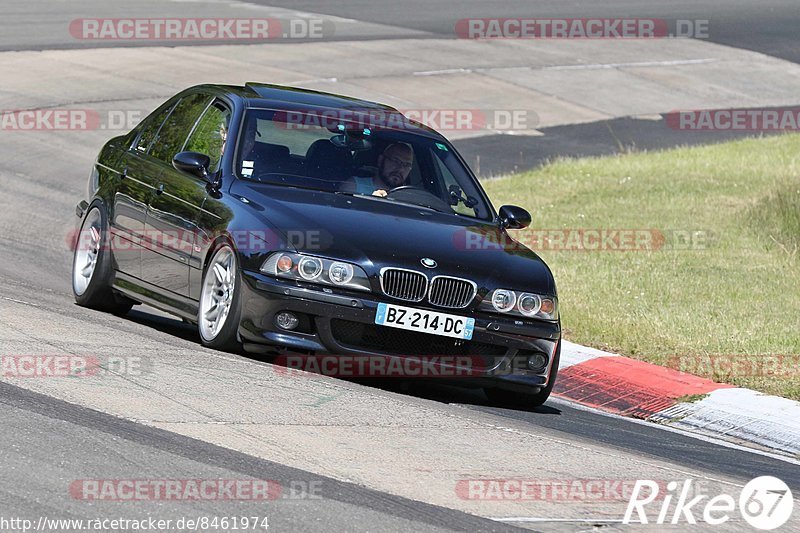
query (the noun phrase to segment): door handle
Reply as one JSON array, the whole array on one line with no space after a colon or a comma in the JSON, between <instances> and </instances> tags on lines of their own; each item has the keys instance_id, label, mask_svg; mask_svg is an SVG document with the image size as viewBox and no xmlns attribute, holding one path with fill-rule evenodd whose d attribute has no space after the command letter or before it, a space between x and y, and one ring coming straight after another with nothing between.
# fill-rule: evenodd
<instances>
[{"instance_id":1,"label":"door handle","mask_svg":"<svg viewBox=\"0 0 800 533\"><path fill-rule=\"evenodd\" d=\"M162 183L163 184L159 184L157 189L155 190L155 194L157 195L161 195L164 191L164 184Z\"/></svg>"}]
</instances>

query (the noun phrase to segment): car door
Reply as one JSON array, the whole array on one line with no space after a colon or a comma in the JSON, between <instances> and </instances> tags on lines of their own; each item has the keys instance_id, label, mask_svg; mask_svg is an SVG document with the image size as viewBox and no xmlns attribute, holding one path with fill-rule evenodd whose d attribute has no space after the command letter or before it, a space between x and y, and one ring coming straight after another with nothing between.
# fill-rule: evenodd
<instances>
[{"instance_id":1,"label":"car door","mask_svg":"<svg viewBox=\"0 0 800 533\"><path fill-rule=\"evenodd\" d=\"M210 105L211 95L204 93L195 93L187 96L179 103L162 128L150 154L161 163L162 169L158 183L150 199L145 220L145 232L152 244L142 253L142 279L176 295L188 296L189 268L196 236L199 214L207 194L205 181L177 170L171 165L174 155L184 150L184 145L191 143L197 147L204 145L196 139L203 136L209 137L204 146L211 146L214 134L220 140L219 123L216 130L208 132L208 122L219 118L217 109Z\"/></svg>"},{"instance_id":2,"label":"car door","mask_svg":"<svg viewBox=\"0 0 800 533\"><path fill-rule=\"evenodd\" d=\"M178 100L174 99L168 102L144 120L133 142L118 164L120 168L114 169L119 175L119 183L114 196L112 214L110 225L114 238L112 242L114 256L118 270L139 278L141 277L141 259L144 236L146 211L149 200L160 178L162 169L159 164L149 160L146 155L159 130Z\"/></svg>"}]
</instances>

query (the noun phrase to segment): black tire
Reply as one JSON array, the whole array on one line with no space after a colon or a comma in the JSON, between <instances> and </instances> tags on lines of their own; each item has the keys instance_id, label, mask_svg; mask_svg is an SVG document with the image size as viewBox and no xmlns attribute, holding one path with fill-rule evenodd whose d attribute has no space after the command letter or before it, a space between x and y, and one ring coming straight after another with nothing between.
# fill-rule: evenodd
<instances>
[{"instance_id":1,"label":"black tire","mask_svg":"<svg viewBox=\"0 0 800 533\"><path fill-rule=\"evenodd\" d=\"M550 374L548 385L537 393L532 393L516 392L498 388L484 388L484 392L491 403L512 408L525 409L529 409L538 407L542 405L548 400L556 382L560 357L561 342L559 341Z\"/></svg>"},{"instance_id":2,"label":"black tire","mask_svg":"<svg viewBox=\"0 0 800 533\"><path fill-rule=\"evenodd\" d=\"M123 315L130 311L135 302L113 291L112 286L114 272L113 259L109 243L108 220L105 208L102 203L95 203L87 211L82 222L81 229L74 244L74 252L72 270L72 287L75 300L78 305L97 310ZM89 277L82 276L89 281L84 287L79 285L76 269L79 268L78 261L85 262L89 257L82 257L84 253L93 253L96 258L93 270ZM92 240L89 226L95 227L99 233L99 241Z\"/></svg>"},{"instance_id":3,"label":"black tire","mask_svg":"<svg viewBox=\"0 0 800 533\"><path fill-rule=\"evenodd\" d=\"M238 267L238 258L233 245L226 241L220 241L209 255L209 259L203 271L201 290L201 296L198 308L197 324L199 336L203 345L207 347L219 350L238 353L243 349L238 334L241 317L241 284L243 283L240 269ZM214 335L207 335L207 326L204 320L203 315L207 277L212 274L211 270L219 254L226 249L230 251L233 262L234 271L232 296L229 310L223 324Z\"/></svg>"}]
</instances>

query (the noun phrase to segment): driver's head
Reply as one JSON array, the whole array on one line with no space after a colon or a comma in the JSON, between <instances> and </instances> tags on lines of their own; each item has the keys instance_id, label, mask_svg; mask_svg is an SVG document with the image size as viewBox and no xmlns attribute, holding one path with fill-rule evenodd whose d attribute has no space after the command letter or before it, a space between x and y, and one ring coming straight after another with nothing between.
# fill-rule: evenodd
<instances>
[{"instance_id":1,"label":"driver's head","mask_svg":"<svg viewBox=\"0 0 800 533\"><path fill-rule=\"evenodd\" d=\"M378 169L380 179L392 188L396 188L405 184L409 174L413 165L413 150L409 144L398 142L389 145L378 158Z\"/></svg>"},{"instance_id":2,"label":"driver's head","mask_svg":"<svg viewBox=\"0 0 800 533\"><path fill-rule=\"evenodd\" d=\"M242 142L242 151L241 153L243 158L247 157L251 152L255 146L256 138L258 134L257 127L257 119L252 117L247 119L245 124L245 128L242 134L243 135Z\"/></svg>"}]
</instances>

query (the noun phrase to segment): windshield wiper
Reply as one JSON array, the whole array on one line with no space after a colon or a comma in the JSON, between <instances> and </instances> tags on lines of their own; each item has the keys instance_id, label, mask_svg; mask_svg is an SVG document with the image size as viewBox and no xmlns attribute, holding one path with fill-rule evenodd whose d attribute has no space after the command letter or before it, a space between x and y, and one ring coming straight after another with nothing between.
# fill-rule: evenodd
<instances>
[{"instance_id":1,"label":"windshield wiper","mask_svg":"<svg viewBox=\"0 0 800 533\"><path fill-rule=\"evenodd\" d=\"M286 175L284 179L273 177L266 178L265 176L274 176L274 174L267 174L254 178L260 183L270 184L315 191L331 193L339 192L329 189L324 189L309 183L298 182L298 180L309 180L329 182L315 178L312 178L304 176L294 176Z\"/></svg>"},{"instance_id":2,"label":"windshield wiper","mask_svg":"<svg viewBox=\"0 0 800 533\"><path fill-rule=\"evenodd\" d=\"M423 207L440 213L453 214L453 211L449 210L442 210L430 205L408 201L404 201L391 198L385 196L384 200L388 200L393 202L397 204L409 205L410 206Z\"/></svg>"},{"instance_id":3,"label":"windshield wiper","mask_svg":"<svg viewBox=\"0 0 800 533\"><path fill-rule=\"evenodd\" d=\"M350 192L338 191L337 194L343 194L351 196L356 196L367 199L387 201L397 204L416 207L421 207L442 213L451 214L454 212L450 211L444 211L430 205L408 201L399 200L388 196L383 196L354 192Z\"/></svg>"}]
</instances>

